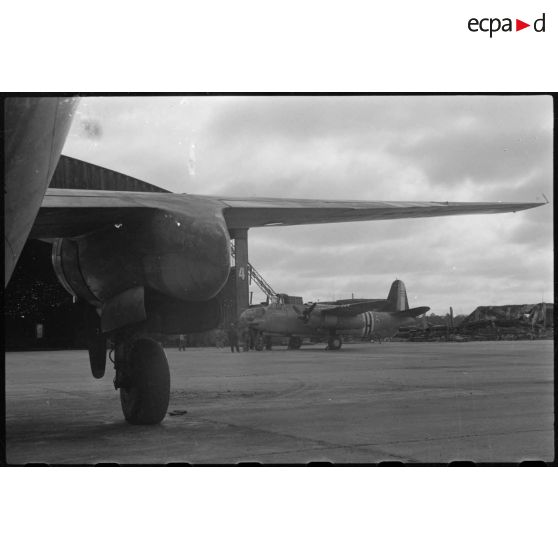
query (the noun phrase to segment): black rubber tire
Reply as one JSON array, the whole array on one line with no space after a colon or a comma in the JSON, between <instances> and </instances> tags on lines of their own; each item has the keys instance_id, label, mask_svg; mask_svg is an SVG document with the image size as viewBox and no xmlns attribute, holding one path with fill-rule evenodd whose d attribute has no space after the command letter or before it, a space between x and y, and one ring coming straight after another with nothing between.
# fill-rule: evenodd
<instances>
[{"instance_id":1,"label":"black rubber tire","mask_svg":"<svg viewBox=\"0 0 558 558\"><path fill-rule=\"evenodd\" d=\"M163 349L155 340L144 338L134 342L130 354L130 380L132 385L128 388L120 387L120 396L122 409L127 423L139 425L159 424L165 416L168 408L170 396L170 372L168 362Z\"/></svg>"},{"instance_id":2,"label":"black rubber tire","mask_svg":"<svg viewBox=\"0 0 558 558\"><path fill-rule=\"evenodd\" d=\"M272 350L272 337L270 336L266 336L264 339L265 349L268 350Z\"/></svg>"},{"instance_id":3,"label":"black rubber tire","mask_svg":"<svg viewBox=\"0 0 558 558\"><path fill-rule=\"evenodd\" d=\"M340 350L342 346L342 339L339 337L331 337L328 341L328 349L331 350Z\"/></svg>"}]
</instances>

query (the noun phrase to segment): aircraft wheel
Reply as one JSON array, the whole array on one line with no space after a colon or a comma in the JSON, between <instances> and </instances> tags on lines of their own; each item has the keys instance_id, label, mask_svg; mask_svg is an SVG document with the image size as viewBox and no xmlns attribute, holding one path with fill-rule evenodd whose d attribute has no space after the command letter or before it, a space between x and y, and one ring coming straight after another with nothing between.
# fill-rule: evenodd
<instances>
[{"instance_id":1,"label":"aircraft wheel","mask_svg":"<svg viewBox=\"0 0 558 558\"><path fill-rule=\"evenodd\" d=\"M132 424L140 424L144 425L160 423L165 416L168 408L170 395L170 374L168 362L164 351L160 345L152 339L142 338L134 342L129 355L128 378L126 387L120 387L120 396L122 408L126 421Z\"/></svg>"},{"instance_id":2,"label":"aircraft wheel","mask_svg":"<svg viewBox=\"0 0 558 558\"><path fill-rule=\"evenodd\" d=\"M258 336L255 343L255 350L258 351L262 351L264 347L262 338L260 337L262 336Z\"/></svg>"},{"instance_id":3,"label":"aircraft wheel","mask_svg":"<svg viewBox=\"0 0 558 558\"><path fill-rule=\"evenodd\" d=\"M264 342L266 350L272 350L272 337L270 336L266 336L264 340Z\"/></svg>"},{"instance_id":4,"label":"aircraft wheel","mask_svg":"<svg viewBox=\"0 0 558 558\"><path fill-rule=\"evenodd\" d=\"M331 350L340 350L342 345L342 341L341 337L337 336L333 337L330 337L328 341L328 349Z\"/></svg>"}]
</instances>

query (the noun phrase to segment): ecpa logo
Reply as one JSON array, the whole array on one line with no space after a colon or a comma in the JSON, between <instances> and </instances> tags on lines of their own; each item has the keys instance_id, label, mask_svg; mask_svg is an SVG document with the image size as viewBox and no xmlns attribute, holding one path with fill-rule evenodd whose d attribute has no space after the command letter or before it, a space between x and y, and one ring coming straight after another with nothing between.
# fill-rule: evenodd
<instances>
[{"instance_id":1,"label":"ecpa logo","mask_svg":"<svg viewBox=\"0 0 558 558\"><path fill-rule=\"evenodd\" d=\"M472 18L468 22L468 29L472 32L488 32L491 39L495 32L514 32L512 18L484 18L480 19ZM532 27L535 32L545 32L545 13L543 13L541 17L535 20ZM525 22L519 19L515 19L515 32L531 27L531 24Z\"/></svg>"}]
</instances>

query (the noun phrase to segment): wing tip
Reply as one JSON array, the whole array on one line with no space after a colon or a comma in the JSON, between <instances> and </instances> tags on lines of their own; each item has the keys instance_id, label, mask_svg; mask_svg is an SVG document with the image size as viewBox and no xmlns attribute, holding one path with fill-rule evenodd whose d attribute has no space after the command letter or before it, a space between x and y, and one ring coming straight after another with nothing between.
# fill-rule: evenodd
<instances>
[{"instance_id":1,"label":"wing tip","mask_svg":"<svg viewBox=\"0 0 558 558\"><path fill-rule=\"evenodd\" d=\"M519 211L527 210L546 205L549 203L547 199L545 202L500 202L502 201L497 202L498 207L495 208L495 211L500 213L511 212L515 213Z\"/></svg>"}]
</instances>

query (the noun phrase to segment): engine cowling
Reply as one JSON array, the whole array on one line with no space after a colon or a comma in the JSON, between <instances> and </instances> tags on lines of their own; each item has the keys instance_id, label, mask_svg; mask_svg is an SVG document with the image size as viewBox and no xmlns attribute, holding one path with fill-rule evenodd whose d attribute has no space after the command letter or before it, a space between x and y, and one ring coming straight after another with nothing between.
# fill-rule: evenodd
<instances>
[{"instance_id":1,"label":"engine cowling","mask_svg":"<svg viewBox=\"0 0 558 558\"><path fill-rule=\"evenodd\" d=\"M189 216L156 210L145 210L141 216L80 237L59 239L54 243L52 255L53 264L58 278L64 287L73 295L86 300L101 309L115 299L132 300L138 297L121 297L123 293L136 291L141 288L159 293L168 299L186 302L202 302L211 300L220 292L227 280L230 267L230 239L223 216L201 211Z\"/></svg>"}]
</instances>

